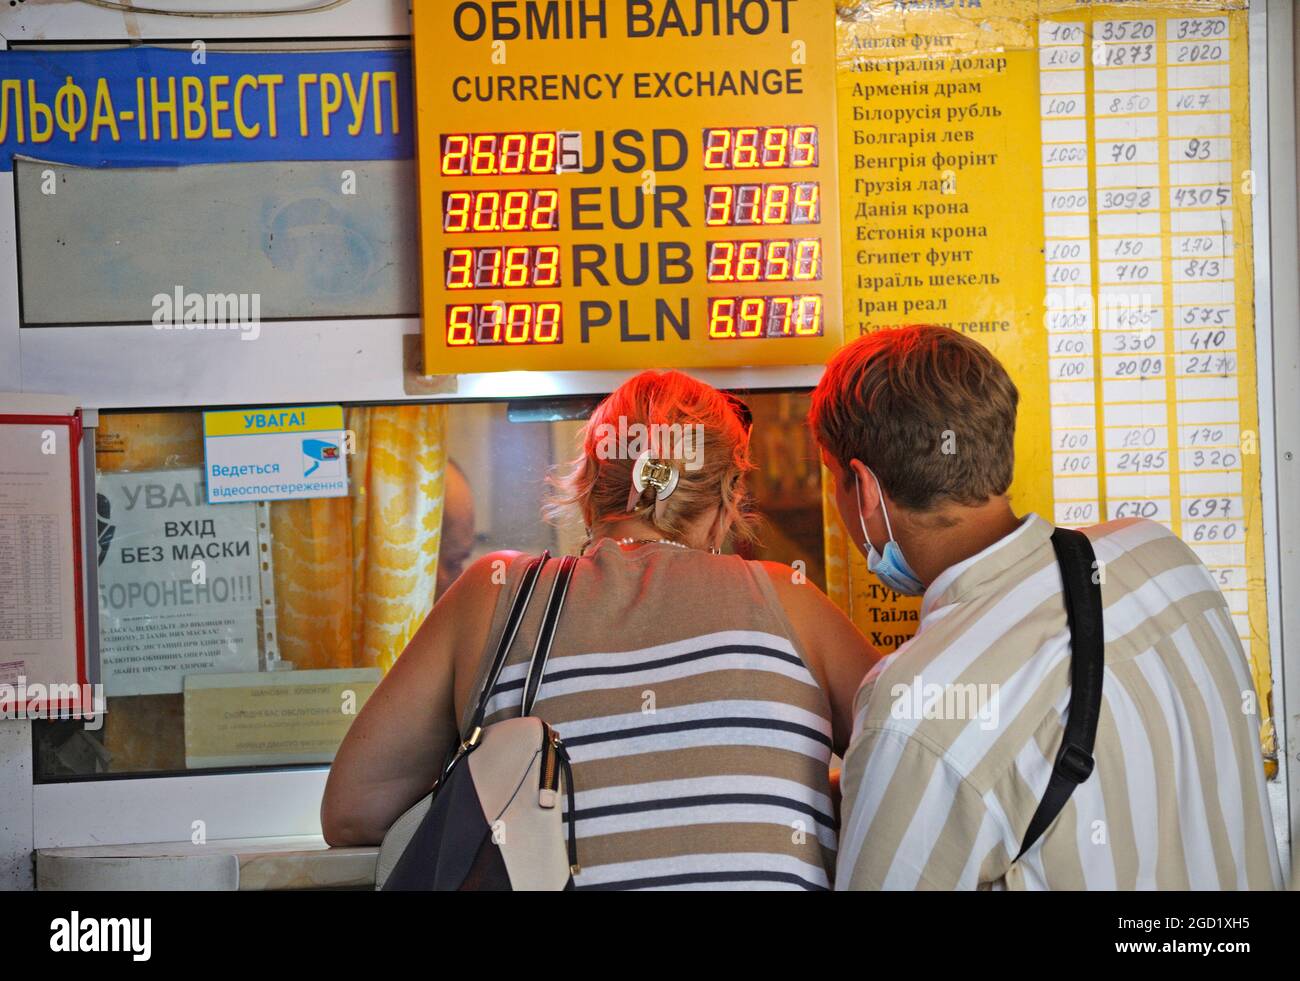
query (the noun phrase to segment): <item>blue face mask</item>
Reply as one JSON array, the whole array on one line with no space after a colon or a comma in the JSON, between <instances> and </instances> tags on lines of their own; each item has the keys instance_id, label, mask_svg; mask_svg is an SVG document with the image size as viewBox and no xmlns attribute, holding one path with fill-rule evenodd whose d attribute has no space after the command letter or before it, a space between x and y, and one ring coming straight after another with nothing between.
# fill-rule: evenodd
<instances>
[{"instance_id":1,"label":"blue face mask","mask_svg":"<svg viewBox=\"0 0 1300 981\"><path fill-rule=\"evenodd\" d=\"M882 553L878 553L870 541L861 507L860 483L855 469L855 493L860 523L868 553L868 568L884 585L903 595L922 595L925 591L925 586L916 576L907 563L900 548L894 539L878 478L872 472L872 476L876 481L881 500L881 509L884 516L889 539Z\"/></svg>"}]
</instances>

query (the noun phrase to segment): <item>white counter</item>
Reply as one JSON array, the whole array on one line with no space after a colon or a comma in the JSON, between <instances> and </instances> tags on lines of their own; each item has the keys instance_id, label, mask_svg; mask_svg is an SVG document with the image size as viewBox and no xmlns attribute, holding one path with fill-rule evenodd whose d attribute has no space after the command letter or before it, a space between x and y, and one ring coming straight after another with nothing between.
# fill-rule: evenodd
<instances>
[{"instance_id":1,"label":"white counter","mask_svg":"<svg viewBox=\"0 0 1300 981\"><path fill-rule=\"evenodd\" d=\"M37 849L36 854L36 887L41 890L281 890L304 889L373 889L378 847L330 848L320 836L215 840L202 844L176 842Z\"/></svg>"}]
</instances>

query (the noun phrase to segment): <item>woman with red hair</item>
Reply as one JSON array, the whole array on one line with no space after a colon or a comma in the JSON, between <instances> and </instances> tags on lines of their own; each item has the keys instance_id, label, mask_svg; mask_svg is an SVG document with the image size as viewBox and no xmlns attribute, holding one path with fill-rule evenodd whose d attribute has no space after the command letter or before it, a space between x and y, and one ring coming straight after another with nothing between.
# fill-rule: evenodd
<instances>
[{"instance_id":1,"label":"woman with red hair","mask_svg":"<svg viewBox=\"0 0 1300 981\"><path fill-rule=\"evenodd\" d=\"M849 740L853 695L877 654L835 605L790 567L721 553L724 543L754 536L743 481L749 468L750 413L743 403L682 373L647 371L627 381L599 406L582 432L582 453L553 483L549 515L576 514L588 531L532 710L560 734L572 759L573 814L581 865L575 888L829 888L835 864L837 822L828 762ZM511 602L530 557L499 551L477 560L445 594L360 714L336 757L321 812L325 835L332 844L377 843L397 817L428 790L472 710ZM519 714L526 670L543 612L532 605L492 691L485 723ZM536 587L547 596L549 567Z\"/></svg>"}]
</instances>

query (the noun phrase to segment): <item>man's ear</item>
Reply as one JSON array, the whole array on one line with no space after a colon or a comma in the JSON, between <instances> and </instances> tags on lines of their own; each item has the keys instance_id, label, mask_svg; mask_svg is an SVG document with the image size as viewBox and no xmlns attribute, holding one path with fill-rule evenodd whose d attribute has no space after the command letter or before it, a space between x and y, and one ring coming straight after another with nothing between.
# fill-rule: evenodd
<instances>
[{"instance_id":1,"label":"man's ear","mask_svg":"<svg viewBox=\"0 0 1300 981\"><path fill-rule=\"evenodd\" d=\"M871 471L859 460L855 458L849 463L850 473L845 476L856 476L856 489L863 516L870 517L880 506L880 492L878 484Z\"/></svg>"}]
</instances>

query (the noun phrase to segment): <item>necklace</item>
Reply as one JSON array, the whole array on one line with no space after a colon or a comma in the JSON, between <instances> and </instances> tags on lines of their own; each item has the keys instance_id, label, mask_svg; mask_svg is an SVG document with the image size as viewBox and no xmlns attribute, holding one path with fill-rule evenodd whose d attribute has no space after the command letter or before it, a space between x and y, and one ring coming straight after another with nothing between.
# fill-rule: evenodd
<instances>
[{"instance_id":1,"label":"necklace","mask_svg":"<svg viewBox=\"0 0 1300 981\"><path fill-rule=\"evenodd\" d=\"M665 544L684 549L688 549L691 547L682 543L667 539L637 539L630 537L616 540L616 544L620 545L647 544Z\"/></svg>"}]
</instances>

